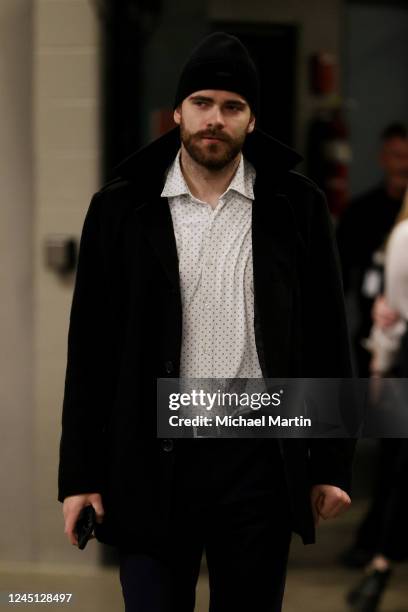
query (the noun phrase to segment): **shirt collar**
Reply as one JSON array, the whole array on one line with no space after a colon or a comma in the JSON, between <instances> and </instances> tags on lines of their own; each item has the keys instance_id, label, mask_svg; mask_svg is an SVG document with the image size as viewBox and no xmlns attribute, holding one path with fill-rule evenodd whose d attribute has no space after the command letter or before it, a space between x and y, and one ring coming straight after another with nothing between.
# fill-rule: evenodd
<instances>
[{"instance_id":1,"label":"shirt collar","mask_svg":"<svg viewBox=\"0 0 408 612\"><path fill-rule=\"evenodd\" d=\"M233 190L247 198L253 200L254 196L253 186L256 172L251 163L243 157L241 152L239 164L230 184L222 196ZM161 197L174 197L184 195L189 195L193 197L189 189L181 170L180 159L181 148L179 150L175 159L168 170L164 187L161 193Z\"/></svg>"}]
</instances>

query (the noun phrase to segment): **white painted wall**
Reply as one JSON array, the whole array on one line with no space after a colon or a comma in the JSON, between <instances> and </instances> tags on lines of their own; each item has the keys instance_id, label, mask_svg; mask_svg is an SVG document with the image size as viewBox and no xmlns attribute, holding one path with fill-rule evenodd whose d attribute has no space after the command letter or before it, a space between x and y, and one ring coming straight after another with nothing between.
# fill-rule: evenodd
<instances>
[{"instance_id":1,"label":"white painted wall","mask_svg":"<svg viewBox=\"0 0 408 612\"><path fill-rule=\"evenodd\" d=\"M30 0L2 0L0 4L0 231L0 445L1 452L0 471L1 502L0 507L0 559L14 560L31 558L33 553L33 522L31 513L33 490L33 435L34 410L32 385L33 367L32 337L33 333L32 308L33 284L32 267L33 173L31 128L32 98L31 83L32 65L32 9Z\"/></svg>"},{"instance_id":2,"label":"white painted wall","mask_svg":"<svg viewBox=\"0 0 408 612\"><path fill-rule=\"evenodd\" d=\"M35 426L34 431L36 462L35 553L37 559L44 562L66 561L77 564L93 562L99 554L94 542L82 553L69 544L63 532L62 506L57 500L57 473L60 427L66 360L69 313L72 299L73 279L63 280L44 265L44 242L49 234L64 233L79 237L91 196L98 186L99 151L98 32L97 17L89 0L37 0L35 4L34 23L34 114L35 192L36 210L34 228L35 308Z\"/></svg>"}]
</instances>

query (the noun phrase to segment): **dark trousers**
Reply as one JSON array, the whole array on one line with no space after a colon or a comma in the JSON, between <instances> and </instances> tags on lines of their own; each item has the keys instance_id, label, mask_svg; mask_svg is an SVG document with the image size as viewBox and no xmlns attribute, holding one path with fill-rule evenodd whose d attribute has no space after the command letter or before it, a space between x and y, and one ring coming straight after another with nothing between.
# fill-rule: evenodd
<instances>
[{"instance_id":1,"label":"dark trousers","mask_svg":"<svg viewBox=\"0 0 408 612\"><path fill-rule=\"evenodd\" d=\"M354 546L366 550L374 555L380 553L395 561L399 561L408 558L408 531L406 513L408 498L406 483L408 471L408 440L403 438L381 439L380 455L375 488L372 501L369 509L358 529Z\"/></svg>"},{"instance_id":2,"label":"dark trousers","mask_svg":"<svg viewBox=\"0 0 408 612\"><path fill-rule=\"evenodd\" d=\"M194 612L195 592L203 551L206 555L210 588L210 612L249 612L281 612L291 534L286 491L279 456L275 451L271 452L272 440L266 446L255 441L227 440L215 447L213 441L206 440L202 446L206 453L200 456L190 449L179 456L179 467L175 483L170 532L160 548L150 549L147 544L137 551L120 551L120 578L127 612ZM193 474L200 474L201 478L192 478Z\"/></svg>"},{"instance_id":3,"label":"dark trousers","mask_svg":"<svg viewBox=\"0 0 408 612\"><path fill-rule=\"evenodd\" d=\"M388 474L389 485L383 511L382 519L378 528L378 532L376 546L376 552L380 553L394 561L401 561L408 558L408 540L407 509L408 495L406 481L407 483L408 465L408 439L401 438L393 440L394 444L394 459L392 467L392 471Z\"/></svg>"},{"instance_id":4,"label":"dark trousers","mask_svg":"<svg viewBox=\"0 0 408 612\"><path fill-rule=\"evenodd\" d=\"M395 459L397 447L395 439L380 439L380 445L378 463L375 467L375 483L370 506L358 528L356 534L354 546L362 549L374 554L377 548L378 537L383 518L386 505L389 496L390 486L390 476L393 472L393 467Z\"/></svg>"}]
</instances>

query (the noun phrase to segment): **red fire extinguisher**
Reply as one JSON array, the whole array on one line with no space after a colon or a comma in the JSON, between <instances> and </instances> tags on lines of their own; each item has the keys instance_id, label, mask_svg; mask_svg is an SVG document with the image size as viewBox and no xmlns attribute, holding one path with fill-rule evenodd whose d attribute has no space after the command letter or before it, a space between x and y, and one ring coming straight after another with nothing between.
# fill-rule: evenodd
<instances>
[{"instance_id":1,"label":"red fire extinguisher","mask_svg":"<svg viewBox=\"0 0 408 612\"><path fill-rule=\"evenodd\" d=\"M347 126L344 120L341 108L320 110L312 120L309 129L307 155L308 175L322 188L326 195L330 211L335 218L341 215L347 206L349 194L348 188L349 168L351 157L351 148L349 143Z\"/></svg>"},{"instance_id":2,"label":"red fire extinguisher","mask_svg":"<svg viewBox=\"0 0 408 612\"><path fill-rule=\"evenodd\" d=\"M347 125L344 115L344 111L339 98L334 92L337 88L336 65L334 58L330 54L318 53L311 58L310 84L312 92L320 97L320 107L310 122L307 143L307 171L309 176L318 183L325 193L331 213L335 218L341 215L348 203L349 193L348 194L349 165L351 161L351 149Z\"/></svg>"}]
</instances>

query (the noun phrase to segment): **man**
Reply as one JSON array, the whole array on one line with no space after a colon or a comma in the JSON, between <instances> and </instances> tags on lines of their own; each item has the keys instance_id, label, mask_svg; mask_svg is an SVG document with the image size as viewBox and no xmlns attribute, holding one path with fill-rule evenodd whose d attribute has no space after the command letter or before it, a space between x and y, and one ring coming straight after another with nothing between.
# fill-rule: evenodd
<instances>
[{"instance_id":1,"label":"man","mask_svg":"<svg viewBox=\"0 0 408 612\"><path fill-rule=\"evenodd\" d=\"M349 376L350 364L343 299L330 221L322 193L307 179L291 170L301 157L290 149L254 128L258 109L258 81L254 64L238 38L219 32L205 38L192 53L181 74L174 105L176 128L122 163L119 178L94 195L84 224L70 324L68 361L64 401L58 500L64 501L65 531L75 545L74 524L81 508L92 503L99 517L96 538L119 548L121 582L127 610L192 612L202 552L205 547L209 574L212 612L230 610L281 610L291 531L298 531L306 544L314 541L314 523L335 516L349 504L351 445L341 440L161 440L156 438L156 381L158 377L233 378Z\"/></svg>"},{"instance_id":2,"label":"man","mask_svg":"<svg viewBox=\"0 0 408 612\"><path fill-rule=\"evenodd\" d=\"M393 123L384 130L381 137L381 147L379 161L384 173L384 179L382 183L354 200L339 222L337 237L343 273L345 291L355 295L358 319L357 327L354 337L354 345L359 377L369 377L369 366L370 354L362 345L362 341L367 338L372 324L371 313L375 297L381 292L381 260L375 261L375 252L381 249L401 207L403 197L408 184L408 130L402 123Z\"/></svg>"}]
</instances>

